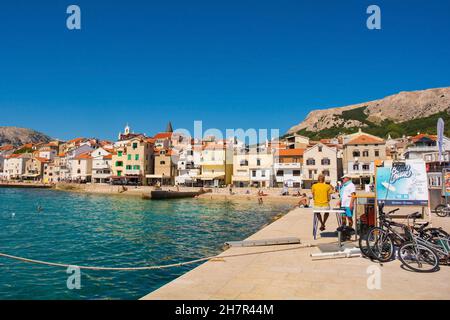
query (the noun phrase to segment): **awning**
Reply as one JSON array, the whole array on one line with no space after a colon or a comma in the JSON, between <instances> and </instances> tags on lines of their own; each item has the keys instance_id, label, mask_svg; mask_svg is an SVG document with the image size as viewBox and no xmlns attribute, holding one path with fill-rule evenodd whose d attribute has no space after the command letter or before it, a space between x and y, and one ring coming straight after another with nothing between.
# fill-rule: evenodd
<instances>
[{"instance_id":1,"label":"awning","mask_svg":"<svg viewBox=\"0 0 450 320\"><path fill-rule=\"evenodd\" d=\"M197 176L198 179L209 181L208 180L220 179L224 179L225 177L225 175L223 174L207 174L203 175Z\"/></svg>"},{"instance_id":2,"label":"awning","mask_svg":"<svg viewBox=\"0 0 450 320\"><path fill-rule=\"evenodd\" d=\"M26 174L21 177L28 177L32 178L40 176L40 174Z\"/></svg>"},{"instance_id":3,"label":"awning","mask_svg":"<svg viewBox=\"0 0 450 320\"><path fill-rule=\"evenodd\" d=\"M251 179L247 176L248 177L242 176L232 176L232 181L235 182L249 182L250 180Z\"/></svg>"},{"instance_id":4,"label":"awning","mask_svg":"<svg viewBox=\"0 0 450 320\"><path fill-rule=\"evenodd\" d=\"M150 179L154 178L155 179L160 179L164 177L161 175L153 174L149 174L145 176L147 177L145 178L150 178ZM163 176L166 178L170 178L170 176Z\"/></svg>"}]
</instances>

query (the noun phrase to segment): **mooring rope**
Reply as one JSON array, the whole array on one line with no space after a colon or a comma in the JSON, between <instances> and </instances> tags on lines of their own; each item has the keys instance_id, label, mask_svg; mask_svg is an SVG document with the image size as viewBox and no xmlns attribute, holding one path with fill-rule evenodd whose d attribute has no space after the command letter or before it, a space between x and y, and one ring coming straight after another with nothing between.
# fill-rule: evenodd
<instances>
[{"instance_id":1,"label":"mooring rope","mask_svg":"<svg viewBox=\"0 0 450 320\"><path fill-rule=\"evenodd\" d=\"M306 244L300 246L288 248L273 250L269 250L256 252L252 252L228 255L218 255L207 257L197 259L184 262L164 265L147 266L137 267L112 267L82 266L71 264L67 264L50 262L32 259L11 255L4 253L0 253L0 257L3 257L28 263L44 265L56 267L60 267L65 268L73 267L86 270L118 271L139 271L146 270L165 269L170 268L179 267L205 261L243 256L277 252L300 249L305 248L311 247L314 245Z\"/></svg>"}]
</instances>

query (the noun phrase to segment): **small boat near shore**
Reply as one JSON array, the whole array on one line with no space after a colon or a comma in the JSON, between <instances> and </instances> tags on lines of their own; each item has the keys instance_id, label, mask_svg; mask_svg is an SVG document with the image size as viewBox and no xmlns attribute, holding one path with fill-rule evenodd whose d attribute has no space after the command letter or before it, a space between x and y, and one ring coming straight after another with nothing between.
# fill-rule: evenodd
<instances>
[{"instance_id":1,"label":"small boat near shore","mask_svg":"<svg viewBox=\"0 0 450 320\"><path fill-rule=\"evenodd\" d=\"M151 191L150 195L142 195L143 200L144 199L159 200L174 199L187 198L192 198L208 192L203 190L197 191L182 191L160 190L153 190L155 191Z\"/></svg>"}]
</instances>

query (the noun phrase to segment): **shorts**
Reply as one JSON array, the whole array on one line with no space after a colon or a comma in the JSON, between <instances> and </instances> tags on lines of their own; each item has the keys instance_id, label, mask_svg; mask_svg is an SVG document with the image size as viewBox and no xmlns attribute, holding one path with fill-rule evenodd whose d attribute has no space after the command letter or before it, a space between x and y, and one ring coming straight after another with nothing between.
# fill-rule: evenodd
<instances>
[{"instance_id":1,"label":"shorts","mask_svg":"<svg viewBox=\"0 0 450 320\"><path fill-rule=\"evenodd\" d=\"M330 206L313 206L313 210L330 210Z\"/></svg>"},{"instance_id":2,"label":"shorts","mask_svg":"<svg viewBox=\"0 0 450 320\"><path fill-rule=\"evenodd\" d=\"M352 218L353 216L353 211L348 207L346 207L342 208L346 211L342 213L342 216L347 216L345 217Z\"/></svg>"}]
</instances>

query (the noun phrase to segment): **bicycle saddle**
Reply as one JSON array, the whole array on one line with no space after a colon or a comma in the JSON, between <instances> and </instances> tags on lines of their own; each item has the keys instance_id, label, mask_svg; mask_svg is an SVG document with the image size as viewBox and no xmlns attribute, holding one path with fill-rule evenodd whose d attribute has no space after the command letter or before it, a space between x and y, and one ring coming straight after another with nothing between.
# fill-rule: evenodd
<instances>
[{"instance_id":1,"label":"bicycle saddle","mask_svg":"<svg viewBox=\"0 0 450 320\"><path fill-rule=\"evenodd\" d=\"M410 218L414 219L418 219L422 217L422 214L418 212L414 212L416 213L413 213L407 216Z\"/></svg>"}]
</instances>

